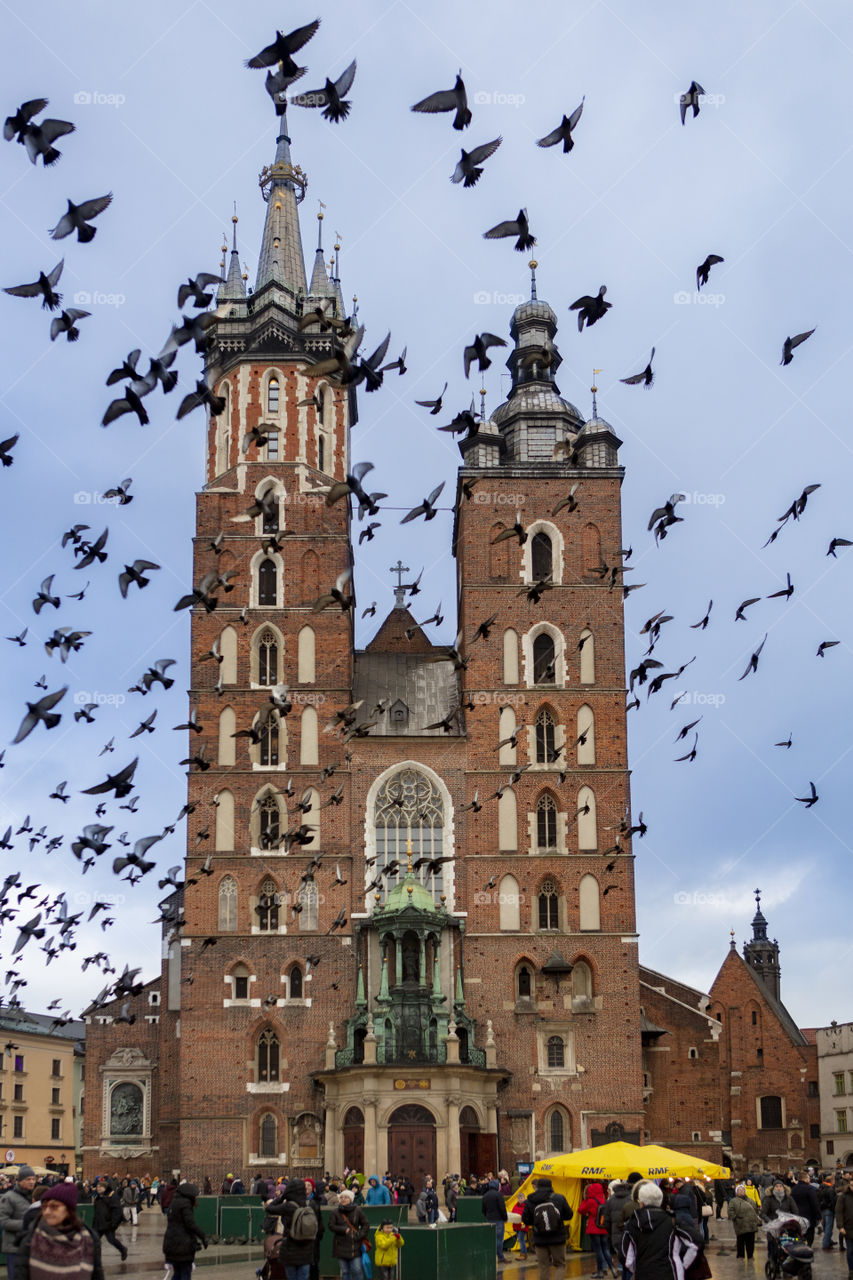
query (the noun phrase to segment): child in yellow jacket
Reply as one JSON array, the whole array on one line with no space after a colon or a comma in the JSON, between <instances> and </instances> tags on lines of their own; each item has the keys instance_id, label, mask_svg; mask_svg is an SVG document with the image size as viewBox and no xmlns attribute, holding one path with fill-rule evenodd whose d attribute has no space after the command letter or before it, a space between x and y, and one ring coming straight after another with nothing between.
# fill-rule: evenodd
<instances>
[{"instance_id":1,"label":"child in yellow jacket","mask_svg":"<svg viewBox=\"0 0 853 1280\"><path fill-rule=\"evenodd\" d=\"M374 1263L376 1280L396 1280L399 1249L403 1246L404 1240L392 1222L386 1219L380 1224L375 1233L375 1250Z\"/></svg>"}]
</instances>

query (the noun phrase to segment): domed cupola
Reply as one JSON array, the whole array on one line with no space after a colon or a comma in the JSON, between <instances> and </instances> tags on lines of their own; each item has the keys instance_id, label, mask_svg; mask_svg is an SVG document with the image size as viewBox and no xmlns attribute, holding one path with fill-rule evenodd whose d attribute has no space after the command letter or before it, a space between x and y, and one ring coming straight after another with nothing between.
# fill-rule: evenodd
<instances>
[{"instance_id":1,"label":"domed cupola","mask_svg":"<svg viewBox=\"0 0 853 1280\"><path fill-rule=\"evenodd\" d=\"M574 444L574 451L578 465L584 468L610 468L618 466L618 450L622 443L610 423L598 415L596 395L598 388L594 385L591 389L593 396L592 418L585 422Z\"/></svg>"}]
</instances>

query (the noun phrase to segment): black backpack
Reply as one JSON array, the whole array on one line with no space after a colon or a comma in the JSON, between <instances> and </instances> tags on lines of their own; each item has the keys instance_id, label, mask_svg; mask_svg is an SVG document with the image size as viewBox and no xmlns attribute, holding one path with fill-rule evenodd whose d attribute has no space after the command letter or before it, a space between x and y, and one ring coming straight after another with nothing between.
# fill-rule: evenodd
<instances>
[{"instance_id":1,"label":"black backpack","mask_svg":"<svg viewBox=\"0 0 853 1280\"><path fill-rule=\"evenodd\" d=\"M535 1204L533 1215L533 1224L535 1232L542 1235L550 1235L559 1232L562 1228L562 1218L559 1210L551 1199Z\"/></svg>"},{"instance_id":2,"label":"black backpack","mask_svg":"<svg viewBox=\"0 0 853 1280\"><path fill-rule=\"evenodd\" d=\"M598 1207L595 1215L594 1224L597 1228L606 1229L606 1225L604 1219L604 1214L605 1204L603 1201Z\"/></svg>"}]
</instances>

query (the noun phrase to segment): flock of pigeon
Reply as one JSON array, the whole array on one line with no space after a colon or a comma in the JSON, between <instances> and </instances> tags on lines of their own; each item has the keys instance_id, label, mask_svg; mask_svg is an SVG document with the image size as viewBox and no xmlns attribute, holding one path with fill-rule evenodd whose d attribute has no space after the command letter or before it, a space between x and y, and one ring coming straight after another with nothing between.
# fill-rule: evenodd
<instances>
[{"instance_id":1,"label":"flock of pigeon","mask_svg":"<svg viewBox=\"0 0 853 1280\"><path fill-rule=\"evenodd\" d=\"M143 373L139 347L108 373L105 386L122 388L103 413L103 427L130 413L144 426L150 420L144 401L160 385L165 396L178 386L177 353L191 343L197 356L206 354L217 315L210 309L221 275L203 271L180 284L176 299L181 316ZM17 871L7 875L0 891L0 925L17 929L0 1003L20 1008L18 992L27 982L22 963L29 943L39 942L49 964L66 950L76 950L76 926L98 919L103 931L115 923L107 896L72 914L65 893L43 895ZM332 124L348 119L356 62L318 89L290 94L291 88L308 71L293 58L319 30L317 20L275 39L245 64L252 70L267 70L265 87L279 116L290 105L319 109ZM365 331L353 318L339 318L321 306L303 316L299 326L335 334L334 353L311 370L340 384L376 392L389 370L405 375L407 351L386 364L390 333L368 357L359 354ZM136 815L140 797L134 793L138 755L82 791L99 799L92 820L68 846L85 875L110 848L118 816L107 804ZM48 99L37 98L24 103L5 121L4 139L22 144L33 165L51 166L61 158L55 142L76 130L71 122L41 117ZM629 676L628 710L640 707L638 690L647 685L647 699L681 676L694 658L669 670L653 654L672 615L660 609L640 629L649 646ZM50 337L77 341L85 311L61 306L62 260L32 282L4 288L14 298L38 298L51 314ZM191 802L162 831L132 839L125 830L113 839L123 850L112 861L113 873L133 885L156 869L149 852L199 807ZM184 881L177 865L158 883L168 894L160 908L160 922L181 926L180 894L213 872L212 857L200 847L211 838L210 822L203 822L193 837L199 868ZM359 522L379 514L386 493L368 490L365 481L374 464L361 461L342 480L321 491L328 506L351 500ZM35 684L44 696L29 700L12 744L20 744L39 727L54 730L61 722L68 685L50 690L44 675ZM93 221L111 207L112 193L75 204L71 200L50 234L59 241L76 231L78 244L90 244L97 233ZM262 838L266 847L298 852L313 841L310 789L290 808L287 829L268 828ZM61 549L71 548L74 570L97 569L108 561L109 527L95 536L87 524L76 524L61 535ZM461 133L474 122L460 72L452 88L431 93L410 108L418 114L453 113L452 127ZM336 710L324 728L344 745L369 733L388 707L385 699L363 714L361 702ZM214 568L175 603L175 611L197 607L213 613L222 597L235 589L234 573ZM48 822L36 831L28 815L14 833L10 824L0 842L3 852L24 851L17 838L28 840L30 852L52 853L64 844L65 834L50 834ZM287 716L293 705L287 684L276 686L251 726L233 735L257 746L273 719ZM498 137L462 152L450 180L470 189L503 141ZM81 650L93 632L67 624L38 640L64 664ZM278 509L265 494L235 518L241 522L263 517L262 547L281 549ZM526 209L483 232L486 239L513 239L516 251L527 252L535 245ZM123 1001L120 1021L133 1022L132 1000L139 992L138 971L127 968L96 997L95 1005L119 997ZM571 303L581 333L605 318L611 307L605 285ZM676 493L652 512L648 527L658 545L683 521L677 510L685 495ZM585 99L537 144L571 153L584 108ZM117 572L119 595L146 588L160 565L138 557ZM507 344L495 334L480 333L463 350L464 375L490 367L489 349ZM488 641L496 613L437 657L452 660L456 671L468 666L470 645ZM215 418L225 407L205 377L179 403L177 419L202 406ZM128 692L144 697L175 682L167 673L176 660L164 657L150 665ZM315 601L314 610L355 608L349 569ZM44 610L65 608L51 572L34 593L31 609L41 622ZM788 523L801 521L817 484L811 484L784 510L766 544L773 543ZM624 583L629 565L602 563L596 574L625 598L646 584ZM479 429L472 402L438 430L470 439ZM401 523L436 518L443 481L402 517ZM698 117L705 90L694 80L680 99L681 122ZM294 915L301 910L298 888L314 880L323 857L317 853L303 870L296 893L288 896ZM693 746L677 762L697 760L700 717L680 727L677 743L693 735ZM609 854L622 851L621 841L648 830L641 814L637 826L624 819ZM553 509L573 512L583 509L582 478ZM628 386L652 387L654 346L646 368L620 380ZM117 972L106 951L99 950L81 960L111 977ZM128 477L104 495L122 507L134 501ZM797 347L815 332L811 329L784 339L782 365L789 364ZM526 366L548 367L554 355L547 346L524 353ZM211 767L204 744L179 763L201 772ZM253 427L240 443L243 455L268 443L262 429ZM547 578L520 589L536 605L554 586ZM722 257L710 252L695 271L699 290ZM523 545L528 537L520 516L498 537ZM415 401L433 417L441 416L448 382L435 399ZM73 711L76 723L95 724L98 705L90 702ZM0 442L0 463L11 467L18 434ZM135 738L155 733L156 707L129 736ZM187 721L173 728L197 736L204 731L194 707ZM757 671L767 635L754 649L741 681ZM371 891L397 874L400 865L392 862L377 872ZM48 798L64 807L70 798L65 780L55 785ZM429 728L453 732L460 712L456 710ZM34 639L26 627L6 640L21 649ZM762 598L744 599L733 616L739 622ZM428 875L438 875L444 858L421 858ZM812 781L806 796L795 797L809 809L820 800ZM786 587L766 597L789 601L795 589L788 575ZM359 532L359 543L373 538L380 524L372 520ZM342 781L320 807L343 804ZM341 763L323 768L323 783L352 758L346 749ZM496 799L522 775L522 766L488 799ZM833 556L852 541L835 536L826 554ZM215 558L223 551L224 530L208 543ZM693 628L704 632L710 623L713 601ZM347 911L341 910L328 932L345 928ZM223 663L217 642L202 660ZM466 809L476 814L484 807L477 791ZM420 626L442 623L441 605ZM470 500L477 480L464 483L461 501ZM419 593L420 574L406 588L412 598ZM820 658L838 641L824 640L816 652ZM65 599L83 601L90 583ZM334 887L348 883L336 865ZM279 795L294 798L291 778ZM569 447L561 449L570 465L577 459ZM117 750L112 737L99 755ZM70 1019L67 1011L57 1014L56 1026ZM202 941L202 950L217 944L213 936ZM361 613L363 618L375 614L375 603Z\"/></svg>"}]
</instances>

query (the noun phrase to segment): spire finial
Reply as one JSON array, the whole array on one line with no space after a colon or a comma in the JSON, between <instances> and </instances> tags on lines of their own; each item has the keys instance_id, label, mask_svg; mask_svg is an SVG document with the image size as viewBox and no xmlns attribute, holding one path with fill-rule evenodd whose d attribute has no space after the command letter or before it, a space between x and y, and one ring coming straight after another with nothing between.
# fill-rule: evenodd
<instances>
[{"instance_id":1,"label":"spire finial","mask_svg":"<svg viewBox=\"0 0 853 1280\"><path fill-rule=\"evenodd\" d=\"M487 392L485 386L480 389L481 406L480 413L481 421L486 422L486 409L485 404Z\"/></svg>"},{"instance_id":2,"label":"spire finial","mask_svg":"<svg viewBox=\"0 0 853 1280\"><path fill-rule=\"evenodd\" d=\"M236 232L238 219L236 208L236 201L234 201L234 212L232 216L232 250L235 254L237 250Z\"/></svg>"},{"instance_id":3,"label":"spire finial","mask_svg":"<svg viewBox=\"0 0 853 1280\"><path fill-rule=\"evenodd\" d=\"M318 238L317 251L322 252L322 225L324 217L323 211L326 207L325 203L318 200L319 209L317 214L318 226Z\"/></svg>"},{"instance_id":4,"label":"spire finial","mask_svg":"<svg viewBox=\"0 0 853 1280\"><path fill-rule=\"evenodd\" d=\"M735 930L731 928L730 933L730 949L736 949L736 943L735 939L736 937Z\"/></svg>"},{"instance_id":5,"label":"spire finial","mask_svg":"<svg viewBox=\"0 0 853 1280\"><path fill-rule=\"evenodd\" d=\"M405 598L406 588L402 582L403 574L410 572L409 567L402 565L402 560L398 558L398 563L390 568L389 572L397 574L397 583L394 588L395 592L395 608L405 608Z\"/></svg>"},{"instance_id":6,"label":"spire finial","mask_svg":"<svg viewBox=\"0 0 853 1280\"><path fill-rule=\"evenodd\" d=\"M413 852L412 845L411 836L409 836L406 843L407 863L407 874L413 874L413 869L412 856Z\"/></svg>"},{"instance_id":7,"label":"spire finial","mask_svg":"<svg viewBox=\"0 0 853 1280\"><path fill-rule=\"evenodd\" d=\"M341 247L342 238L340 233L336 231L335 236L334 250L335 252L335 263L334 276L335 280L340 280L339 263L339 254Z\"/></svg>"},{"instance_id":8,"label":"spire finial","mask_svg":"<svg viewBox=\"0 0 853 1280\"><path fill-rule=\"evenodd\" d=\"M756 899L756 906L758 911L760 911L761 896L761 892L760 888L756 888L753 892Z\"/></svg>"},{"instance_id":9,"label":"spire finial","mask_svg":"<svg viewBox=\"0 0 853 1280\"><path fill-rule=\"evenodd\" d=\"M529 261L529 265L531 272L531 300L533 301L537 300L537 296L536 277L535 272L539 262L534 258Z\"/></svg>"},{"instance_id":10,"label":"spire finial","mask_svg":"<svg viewBox=\"0 0 853 1280\"><path fill-rule=\"evenodd\" d=\"M596 375L603 371L602 370L593 368L593 383L590 389L592 394L592 415L593 419L596 419L598 415L597 406L597 394Z\"/></svg>"}]
</instances>

